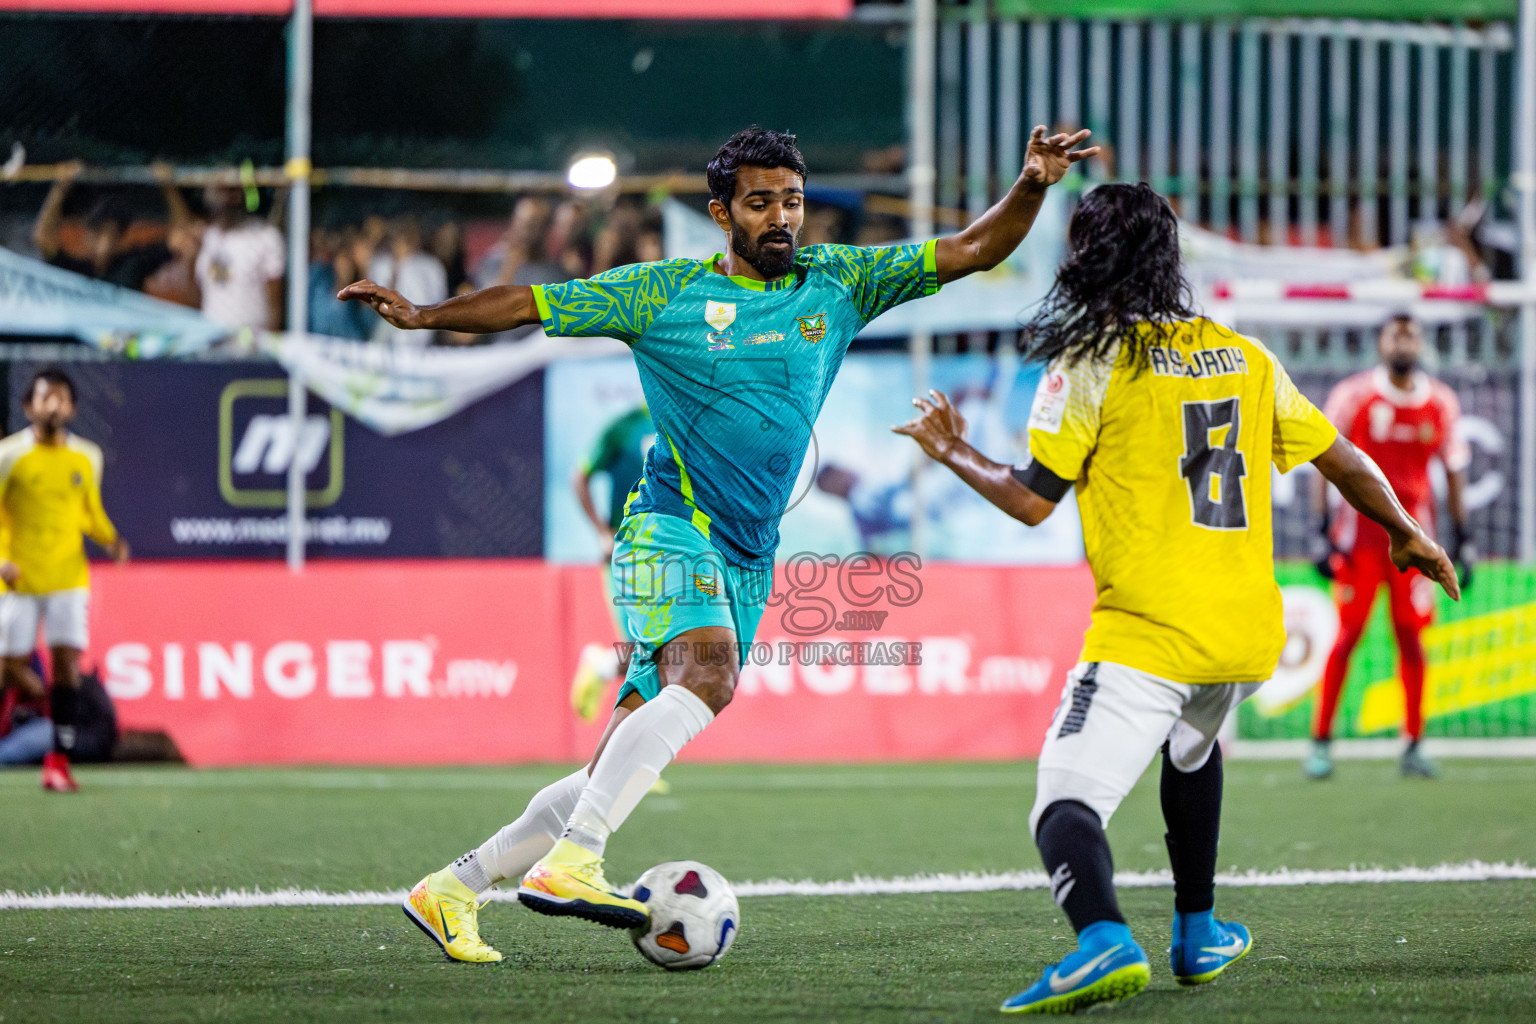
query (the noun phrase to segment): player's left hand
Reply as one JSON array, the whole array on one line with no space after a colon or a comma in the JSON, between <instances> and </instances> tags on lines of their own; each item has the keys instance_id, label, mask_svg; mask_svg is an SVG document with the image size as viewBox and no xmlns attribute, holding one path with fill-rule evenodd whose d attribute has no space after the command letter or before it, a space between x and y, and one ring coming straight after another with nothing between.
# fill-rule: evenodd
<instances>
[{"instance_id":1,"label":"player's left hand","mask_svg":"<svg viewBox=\"0 0 1536 1024\"><path fill-rule=\"evenodd\" d=\"M425 326L421 309L398 293L368 280L363 280L344 287L336 294L339 301L359 300L368 303L381 318L395 327L403 329L417 329Z\"/></svg>"},{"instance_id":2,"label":"player's left hand","mask_svg":"<svg viewBox=\"0 0 1536 1024\"><path fill-rule=\"evenodd\" d=\"M891 427L892 431L912 437L932 459L941 460L957 445L964 441L967 425L963 417L942 392L930 389L931 402L920 398L913 398L913 405L920 410L920 414L904 424Z\"/></svg>"},{"instance_id":3,"label":"player's left hand","mask_svg":"<svg viewBox=\"0 0 1536 1024\"><path fill-rule=\"evenodd\" d=\"M1073 149L1092 134L1087 128L1072 134L1059 133L1046 138L1046 128L1042 125L1034 128L1031 134L1023 174L1024 181L1033 187L1043 189L1060 181L1074 164L1099 154L1102 150L1096 146L1081 150Z\"/></svg>"},{"instance_id":4,"label":"player's left hand","mask_svg":"<svg viewBox=\"0 0 1536 1024\"><path fill-rule=\"evenodd\" d=\"M119 536L114 541L108 550L115 563L123 566L129 562L131 553L129 544L123 537Z\"/></svg>"},{"instance_id":5,"label":"player's left hand","mask_svg":"<svg viewBox=\"0 0 1536 1024\"><path fill-rule=\"evenodd\" d=\"M19 568L15 563L8 560L0 560L0 579L7 587L14 587L19 579L20 575Z\"/></svg>"},{"instance_id":6,"label":"player's left hand","mask_svg":"<svg viewBox=\"0 0 1536 1024\"><path fill-rule=\"evenodd\" d=\"M1450 558L1442 547L1419 531L1400 539L1394 539L1390 553L1393 564L1402 572L1415 567L1424 575L1439 584L1453 600L1460 601L1461 590L1456 569Z\"/></svg>"}]
</instances>

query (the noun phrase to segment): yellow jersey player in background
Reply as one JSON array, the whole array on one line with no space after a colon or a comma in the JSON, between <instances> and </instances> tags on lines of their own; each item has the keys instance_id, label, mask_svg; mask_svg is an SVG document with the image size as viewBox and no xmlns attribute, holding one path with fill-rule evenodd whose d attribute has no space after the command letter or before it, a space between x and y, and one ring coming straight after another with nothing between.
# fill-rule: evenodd
<instances>
[{"instance_id":1,"label":"yellow jersey player in background","mask_svg":"<svg viewBox=\"0 0 1536 1024\"><path fill-rule=\"evenodd\" d=\"M964 442L965 422L941 393L916 402L921 415L899 428L996 506L1029 525L1039 524L1074 487L1097 596L1080 663L1071 670L1039 758L1037 796L1029 821L1057 899L1079 936L1079 949L1002 1005L1005 1012L1062 1012L1134 996L1149 983L1150 965L1119 910L1105 825L1160 748L1162 753L1161 797L1176 894L1170 965L1180 985L1208 983L1252 948L1249 930L1212 914L1223 774L1217 732L1230 712L1272 675L1284 641L1281 599L1274 577L1269 464L1284 472L1311 461L1356 509L1387 529L1396 568L1416 567L1459 599L1455 569L1445 553L1403 509L1383 475L1299 391L1265 346L1197 315L1180 263L1177 221L1169 205L1147 185L1104 185L1087 194L1069 226L1069 254L1042 309L1027 328L1031 355L1048 363L1029 420L1031 461L1021 468L995 463Z\"/></svg>"},{"instance_id":2,"label":"yellow jersey player in background","mask_svg":"<svg viewBox=\"0 0 1536 1024\"><path fill-rule=\"evenodd\" d=\"M66 430L76 411L74 384L63 372L51 369L40 372L31 380L22 405L30 426L0 442L0 574L7 590L0 598L0 654L4 659L5 678L27 690L42 691L29 663L41 629L52 656L51 714L54 727L54 749L44 760L42 783L46 790L70 793L78 789L69 769L69 756L74 744L80 654L88 647L89 571L81 536L97 541L120 564L127 561L130 549L104 512L99 492L103 458L99 446Z\"/></svg>"}]
</instances>

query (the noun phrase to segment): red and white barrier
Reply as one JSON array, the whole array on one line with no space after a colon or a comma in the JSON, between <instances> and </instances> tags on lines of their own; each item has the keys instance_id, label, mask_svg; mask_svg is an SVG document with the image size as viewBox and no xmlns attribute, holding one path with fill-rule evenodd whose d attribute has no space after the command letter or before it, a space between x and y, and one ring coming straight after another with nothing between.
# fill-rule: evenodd
<instances>
[{"instance_id":1,"label":"red and white barrier","mask_svg":"<svg viewBox=\"0 0 1536 1024\"><path fill-rule=\"evenodd\" d=\"M1357 281L1304 283L1278 280L1240 279L1213 284L1211 296L1218 301L1251 302L1301 301L1351 301L1382 304L1407 304L1421 302L1443 301L1503 306L1515 306L1536 302L1536 282L1495 282L1455 286L1437 285L1399 279L1370 279Z\"/></svg>"}]
</instances>

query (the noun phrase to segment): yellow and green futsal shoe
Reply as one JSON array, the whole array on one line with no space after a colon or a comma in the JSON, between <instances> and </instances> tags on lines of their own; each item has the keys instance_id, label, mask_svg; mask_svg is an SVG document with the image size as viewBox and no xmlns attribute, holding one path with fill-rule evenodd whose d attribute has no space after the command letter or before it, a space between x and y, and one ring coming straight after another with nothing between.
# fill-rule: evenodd
<instances>
[{"instance_id":1,"label":"yellow and green futsal shoe","mask_svg":"<svg viewBox=\"0 0 1536 1024\"><path fill-rule=\"evenodd\" d=\"M473 963L490 963L502 960L502 954L482 940L478 934L477 913L484 903L448 869L444 868L422 879L412 890L401 906L406 916L441 948L448 959Z\"/></svg>"},{"instance_id":2,"label":"yellow and green futsal shoe","mask_svg":"<svg viewBox=\"0 0 1536 1024\"><path fill-rule=\"evenodd\" d=\"M604 877L601 858L566 839L561 839L544 859L535 864L524 877L518 891L518 900L533 911L552 916L574 916L610 927L632 929L649 923L649 913L645 905L618 892Z\"/></svg>"},{"instance_id":3,"label":"yellow and green futsal shoe","mask_svg":"<svg viewBox=\"0 0 1536 1024\"><path fill-rule=\"evenodd\" d=\"M607 680L599 665L605 654L603 648L595 644L588 644L582 651L570 691L570 701L573 710L582 721L589 723L595 721L601 709L603 695L607 687Z\"/></svg>"}]
</instances>

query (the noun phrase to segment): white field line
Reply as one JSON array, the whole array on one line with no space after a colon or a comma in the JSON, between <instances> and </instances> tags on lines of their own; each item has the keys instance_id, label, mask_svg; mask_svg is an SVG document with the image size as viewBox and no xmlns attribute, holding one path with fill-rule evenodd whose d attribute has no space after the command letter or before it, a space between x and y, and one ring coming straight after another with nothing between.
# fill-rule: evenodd
<instances>
[{"instance_id":1,"label":"white field line","mask_svg":"<svg viewBox=\"0 0 1536 1024\"><path fill-rule=\"evenodd\" d=\"M212 893L140 894L125 896L60 892L23 893L0 890L0 910L121 909L197 909L271 907L377 906L398 904L406 897L407 890L335 892L293 889L266 891L255 889ZM1043 872L1010 872L919 875L884 879L860 878L827 882L775 880L735 883L737 896L838 896L1010 891L1048 888L1048 878ZM1492 864L1475 861L1424 868L1308 870L1251 871L1217 875L1218 885L1241 887L1486 881L1495 880L1536 880L1536 868L1522 864ZM1121 872L1114 878L1118 886L1132 888L1171 886L1169 872ZM501 889L490 894L496 902L513 902L516 892Z\"/></svg>"}]
</instances>

